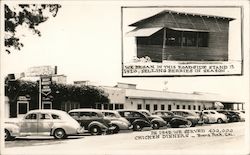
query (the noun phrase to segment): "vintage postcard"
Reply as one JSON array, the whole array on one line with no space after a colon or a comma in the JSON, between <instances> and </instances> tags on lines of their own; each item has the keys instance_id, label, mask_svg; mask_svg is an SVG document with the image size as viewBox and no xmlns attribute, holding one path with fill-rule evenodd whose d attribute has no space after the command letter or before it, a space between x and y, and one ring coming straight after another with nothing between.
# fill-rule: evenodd
<instances>
[{"instance_id":1,"label":"vintage postcard","mask_svg":"<svg viewBox=\"0 0 250 155\"><path fill-rule=\"evenodd\" d=\"M246 155L250 154L249 141L249 37L249 1L188 1L97 1L64 0L60 1L41 1L1 0L1 7L1 88L0 124L1 128L0 155L115 155L119 154L128 155L166 154L187 155Z\"/></svg>"}]
</instances>

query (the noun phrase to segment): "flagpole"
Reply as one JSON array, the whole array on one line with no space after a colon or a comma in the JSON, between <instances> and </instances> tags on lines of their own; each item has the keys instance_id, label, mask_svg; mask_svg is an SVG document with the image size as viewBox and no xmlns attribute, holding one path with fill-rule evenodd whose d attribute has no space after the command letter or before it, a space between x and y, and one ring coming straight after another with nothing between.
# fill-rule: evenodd
<instances>
[{"instance_id":1,"label":"flagpole","mask_svg":"<svg viewBox=\"0 0 250 155\"><path fill-rule=\"evenodd\" d=\"M39 109L43 109L41 107L42 104L41 103L41 78L40 76L39 83Z\"/></svg>"}]
</instances>

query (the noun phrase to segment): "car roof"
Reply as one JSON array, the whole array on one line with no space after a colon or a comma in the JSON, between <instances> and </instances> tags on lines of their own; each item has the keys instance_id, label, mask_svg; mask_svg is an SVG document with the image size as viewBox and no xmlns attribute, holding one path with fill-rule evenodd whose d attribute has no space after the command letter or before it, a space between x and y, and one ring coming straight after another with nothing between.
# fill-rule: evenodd
<instances>
[{"instance_id":1,"label":"car roof","mask_svg":"<svg viewBox=\"0 0 250 155\"><path fill-rule=\"evenodd\" d=\"M77 109L73 109L68 112L100 112L101 114L101 110L97 109L85 108L81 108Z\"/></svg>"},{"instance_id":2,"label":"car roof","mask_svg":"<svg viewBox=\"0 0 250 155\"><path fill-rule=\"evenodd\" d=\"M31 110L27 113L37 113L41 112L52 113L67 113L65 111L53 109L37 109L35 110Z\"/></svg>"},{"instance_id":3,"label":"car roof","mask_svg":"<svg viewBox=\"0 0 250 155\"><path fill-rule=\"evenodd\" d=\"M149 110L144 109L140 109L136 111L146 112L149 112Z\"/></svg>"},{"instance_id":4,"label":"car roof","mask_svg":"<svg viewBox=\"0 0 250 155\"><path fill-rule=\"evenodd\" d=\"M140 112L140 111L132 109L119 109L115 111L122 112L129 111L136 112Z\"/></svg>"},{"instance_id":5,"label":"car roof","mask_svg":"<svg viewBox=\"0 0 250 155\"><path fill-rule=\"evenodd\" d=\"M113 113L117 113L117 111L111 110L101 110L101 112L108 112Z\"/></svg>"}]
</instances>

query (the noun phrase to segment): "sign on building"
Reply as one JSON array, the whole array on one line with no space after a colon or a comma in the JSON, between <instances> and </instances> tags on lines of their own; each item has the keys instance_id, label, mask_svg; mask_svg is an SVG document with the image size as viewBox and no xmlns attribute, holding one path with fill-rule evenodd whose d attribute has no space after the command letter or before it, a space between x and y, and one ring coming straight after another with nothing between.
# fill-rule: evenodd
<instances>
[{"instance_id":1,"label":"sign on building","mask_svg":"<svg viewBox=\"0 0 250 155\"><path fill-rule=\"evenodd\" d=\"M41 76L41 85L40 83L41 91L41 97L42 109L51 109L52 107L51 92L51 86L52 80L52 76Z\"/></svg>"},{"instance_id":2,"label":"sign on building","mask_svg":"<svg viewBox=\"0 0 250 155\"><path fill-rule=\"evenodd\" d=\"M30 77L42 76L51 75L55 74L56 70L55 72L56 68L49 66L37 66L35 67L31 67L26 71L25 76Z\"/></svg>"}]
</instances>

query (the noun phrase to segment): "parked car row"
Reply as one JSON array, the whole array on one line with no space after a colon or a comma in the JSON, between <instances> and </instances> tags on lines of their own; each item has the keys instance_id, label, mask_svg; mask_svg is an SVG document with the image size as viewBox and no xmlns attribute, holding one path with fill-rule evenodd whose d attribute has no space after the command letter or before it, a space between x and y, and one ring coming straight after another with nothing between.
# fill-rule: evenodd
<instances>
[{"instance_id":1,"label":"parked car row","mask_svg":"<svg viewBox=\"0 0 250 155\"><path fill-rule=\"evenodd\" d=\"M195 110L176 109L171 111L163 110L159 110L155 111L151 114L148 110L127 110L123 109L117 110L108 110L88 109L85 108L81 109L73 109L67 113L59 110L31 110L21 119L10 119L5 122L5 140L9 140L15 137L38 135L44 135L53 136L57 139L63 139L70 135L82 134L87 132L93 135L100 135L104 133L108 134L117 133L121 130L127 130L132 129L135 131L140 131L146 127L150 127L153 129L158 129L165 126L174 128L183 127L193 127L198 124L209 123L217 123L243 121L245 120L245 114L239 111L213 110L205 110L201 111Z\"/></svg>"}]
</instances>

